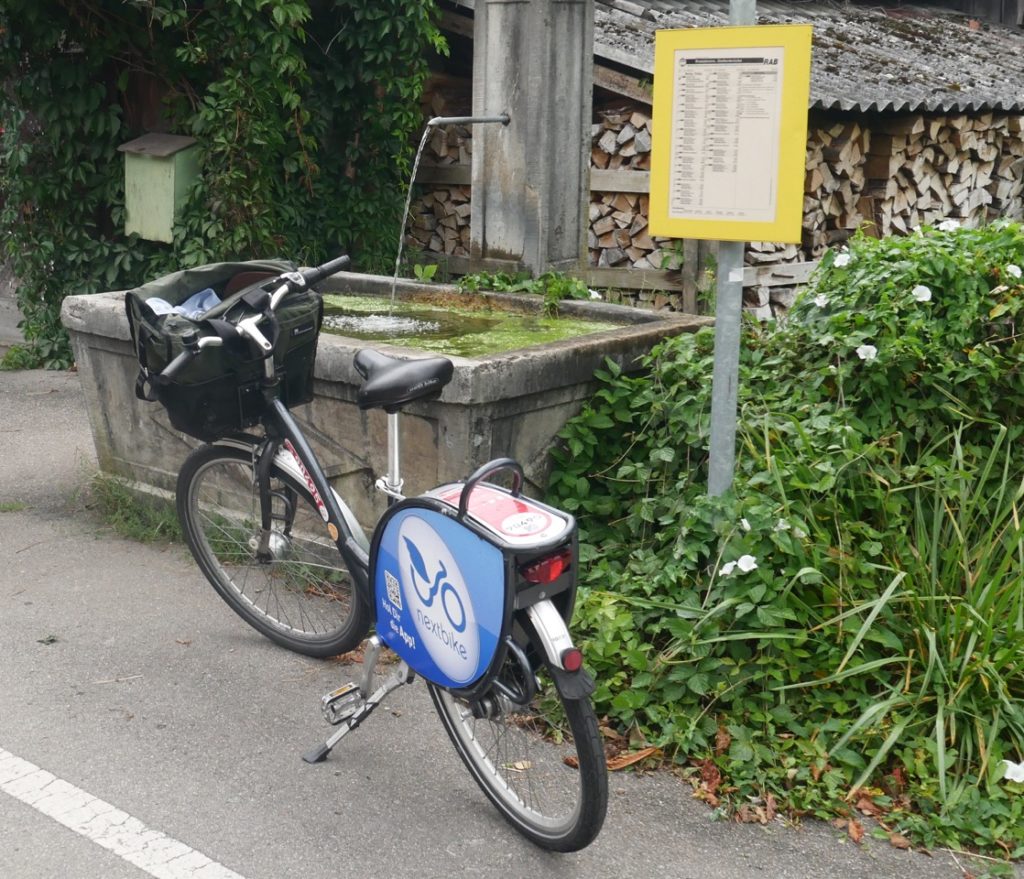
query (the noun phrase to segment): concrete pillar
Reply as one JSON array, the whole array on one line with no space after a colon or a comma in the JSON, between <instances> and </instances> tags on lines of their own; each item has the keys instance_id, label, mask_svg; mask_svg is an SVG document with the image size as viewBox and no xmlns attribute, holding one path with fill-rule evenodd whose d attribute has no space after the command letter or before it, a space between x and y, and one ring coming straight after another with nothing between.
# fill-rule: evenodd
<instances>
[{"instance_id":1,"label":"concrete pillar","mask_svg":"<svg viewBox=\"0 0 1024 879\"><path fill-rule=\"evenodd\" d=\"M473 258L507 261L509 268L525 268L537 274L552 268L562 270L578 267L586 251L586 213L589 200L590 131L591 127L594 7L590 0L475 0L473 115L510 114L509 125L477 125L473 131L471 249Z\"/></svg>"}]
</instances>

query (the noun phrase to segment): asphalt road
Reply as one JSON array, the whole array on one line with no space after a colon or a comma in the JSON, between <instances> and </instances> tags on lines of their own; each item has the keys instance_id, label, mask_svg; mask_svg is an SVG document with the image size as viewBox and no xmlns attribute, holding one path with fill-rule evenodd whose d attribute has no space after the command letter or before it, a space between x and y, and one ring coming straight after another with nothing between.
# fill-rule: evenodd
<instances>
[{"instance_id":1,"label":"asphalt road","mask_svg":"<svg viewBox=\"0 0 1024 879\"><path fill-rule=\"evenodd\" d=\"M859 847L823 824L751 826L716 821L683 783L670 775L613 774L608 822L594 845L576 855L546 855L513 832L478 791L446 739L422 685L404 688L320 765L308 766L299 755L330 732L318 713L319 695L354 675L341 663L306 660L271 645L234 617L197 572L183 546L149 547L112 536L90 511L85 487L95 466L87 419L75 374L0 373L0 556L0 878L139 879L148 875L230 879L299 879L471 875L478 877L669 877L673 879L949 877L964 875L952 854L903 852L874 839Z\"/></svg>"}]
</instances>

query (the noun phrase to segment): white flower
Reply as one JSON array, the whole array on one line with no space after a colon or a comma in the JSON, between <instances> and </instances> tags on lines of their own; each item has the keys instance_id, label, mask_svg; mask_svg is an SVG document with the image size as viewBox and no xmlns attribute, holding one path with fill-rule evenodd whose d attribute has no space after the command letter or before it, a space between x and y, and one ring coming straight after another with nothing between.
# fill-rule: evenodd
<instances>
[{"instance_id":1,"label":"white flower","mask_svg":"<svg viewBox=\"0 0 1024 879\"><path fill-rule=\"evenodd\" d=\"M791 526L786 519L779 518L773 528L773 532L779 532L783 531L790 530Z\"/></svg>"},{"instance_id":2,"label":"white flower","mask_svg":"<svg viewBox=\"0 0 1024 879\"><path fill-rule=\"evenodd\" d=\"M829 302L828 297L823 294L818 294L813 301L816 306L820 308L824 308Z\"/></svg>"},{"instance_id":3,"label":"white flower","mask_svg":"<svg viewBox=\"0 0 1024 879\"><path fill-rule=\"evenodd\" d=\"M742 573L747 573L757 568L756 557L749 555L743 555L737 560L728 562L722 565L720 569L720 574L724 576L729 576L737 569Z\"/></svg>"},{"instance_id":4,"label":"white flower","mask_svg":"<svg viewBox=\"0 0 1024 879\"><path fill-rule=\"evenodd\" d=\"M598 300L602 299L601 293L596 290L588 288L589 295L591 300Z\"/></svg>"},{"instance_id":5,"label":"white flower","mask_svg":"<svg viewBox=\"0 0 1024 879\"><path fill-rule=\"evenodd\" d=\"M740 522L740 526L744 531L748 532L751 530L751 526L749 522L746 518L741 518Z\"/></svg>"},{"instance_id":6,"label":"white flower","mask_svg":"<svg viewBox=\"0 0 1024 879\"><path fill-rule=\"evenodd\" d=\"M744 573L747 573L757 568L756 558L751 555L743 555L737 560L736 564L739 570Z\"/></svg>"},{"instance_id":7,"label":"white flower","mask_svg":"<svg viewBox=\"0 0 1024 879\"><path fill-rule=\"evenodd\" d=\"M911 292L915 300L922 303L930 301L932 297L932 293L929 287L920 284L915 286Z\"/></svg>"},{"instance_id":8,"label":"white flower","mask_svg":"<svg viewBox=\"0 0 1024 879\"><path fill-rule=\"evenodd\" d=\"M856 349L857 354L863 361L870 361L875 359L877 355L877 349L875 346L868 344L863 344Z\"/></svg>"},{"instance_id":9,"label":"white flower","mask_svg":"<svg viewBox=\"0 0 1024 879\"><path fill-rule=\"evenodd\" d=\"M1006 266L1005 270L1006 274L1016 279L1020 279L1022 276L1022 270L1019 266L1012 264Z\"/></svg>"},{"instance_id":10,"label":"white flower","mask_svg":"<svg viewBox=\"0 0 1024 879\"><path fill-rule=\"evenodd\" d=\"M951 218L947 218L938 224L937 228L941 231L954 231L960 227L960 224L958 220Z\"/></svg>"},{"instance_id":11,"label":"white flower","mask_svg":"<svg viewBox=\"0 0 1024 879\"><path fill-rule=\"evenodd\" d=\"M849 253L838 253L834 259L833 264L836 267L845 267L850 263L851 257Z\"/></svg>"},{"instance_id":12,"label":"white flower","mask_svg":"<svg viewBox=\"0 0 1024 879\"><path fill-rule=\"evenodd\" d=\"M806 538L808 536L806 532L799 528L794 528L793 533L796 538L801 540Z\"/></svg>"},{"instance_id":13,"label":"white flower","mask_svg":"<svg viewBox=\"0 0 1024 879\"><path fill-rule=\"evenodd\" d=\"M1006 766L1003 778L1006 780L1024 783L1024 763L1017 764L1005 759L1003 762Z\"/></svg>"}]
</instances>

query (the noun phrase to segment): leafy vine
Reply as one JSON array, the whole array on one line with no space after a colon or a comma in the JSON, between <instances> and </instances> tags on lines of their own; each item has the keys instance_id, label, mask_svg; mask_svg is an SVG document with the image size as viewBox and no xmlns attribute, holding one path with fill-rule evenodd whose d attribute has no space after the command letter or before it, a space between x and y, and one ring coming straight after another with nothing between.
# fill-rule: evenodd
<instances>
[{"instance_id":1,"label":"leafy vine","mask_svg":"<svg viewBox=\"0 0 1024 879\"><path fill-rule=\"evenodd\" d=\"M427 53L447 51L437 26L435 0L221 0L205 3L176 0L91 0L86 4L49 0L9 0L0 11L0 251L19 279L18 300L26 343L14 360L19 365L68 366L73 356L59 318L61 301L68 294L130 287L160 273L215 260L275 256L313 263L347 249L368 269L383 269L397 244L402 188L409 164L411 136L422 121L417 101L427 74ZM125 234L124 166L116 147L147 131L165 131L197 137L201 171L175 224L173 244L164 245Z\"/></svg>"}]
</instances>

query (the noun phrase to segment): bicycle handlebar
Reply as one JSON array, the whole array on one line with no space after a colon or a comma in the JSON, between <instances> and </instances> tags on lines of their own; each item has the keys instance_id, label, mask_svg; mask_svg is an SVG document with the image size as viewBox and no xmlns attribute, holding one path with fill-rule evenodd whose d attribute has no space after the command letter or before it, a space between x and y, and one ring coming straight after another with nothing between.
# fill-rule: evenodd
<instances>
[{"instance_id":1,"label":"bicycle handlebar","mask_svg":"<svg viewBox=\"0 0 1024 879\"><path fill-rule=\"evenodd\" d=\"M350 258L346 255L342 255L318 267L313 268L301 273L306 285L311 286L331 275L341 270L350 264Z\"/></svg>"},{"instance_id":2,"label":"bicycle handlebar","mask_svg":"<svg viewBox=\"0 0 1024 879\"><path fill-rule=\"evenodd\" d=\"M343 255L320 266L301 272L289 272L278 277L273 283L282 282L272 293L269 305L271 311L275 310L282 299L290 292L297 292L312 286L348 265L351 261L347 255Z\"/></svg>"},{"instance_id":3,"label":"bicycle handlebar","mask_svg":"<svg viewBox=\"0 0 1024 879\"><path fill-rule=\"evenodd\" d=\"M278 277L273 283L282 282L272 293L265 307L270 311L274 311L280 302L288 293L297 292L312 286L350 264L350 256L342 255L321 265L302 272L288 272ZM206 347L222 345L224 340L217 336L200 338L194 333L181 338L185 348L154 378L161 383L168 383ZM238 322L236 326L239 335L249 339L261 350L264 356L272 356L273 347L257 327L264 315L257 315Z\"/></svg>"}]
</instances>

